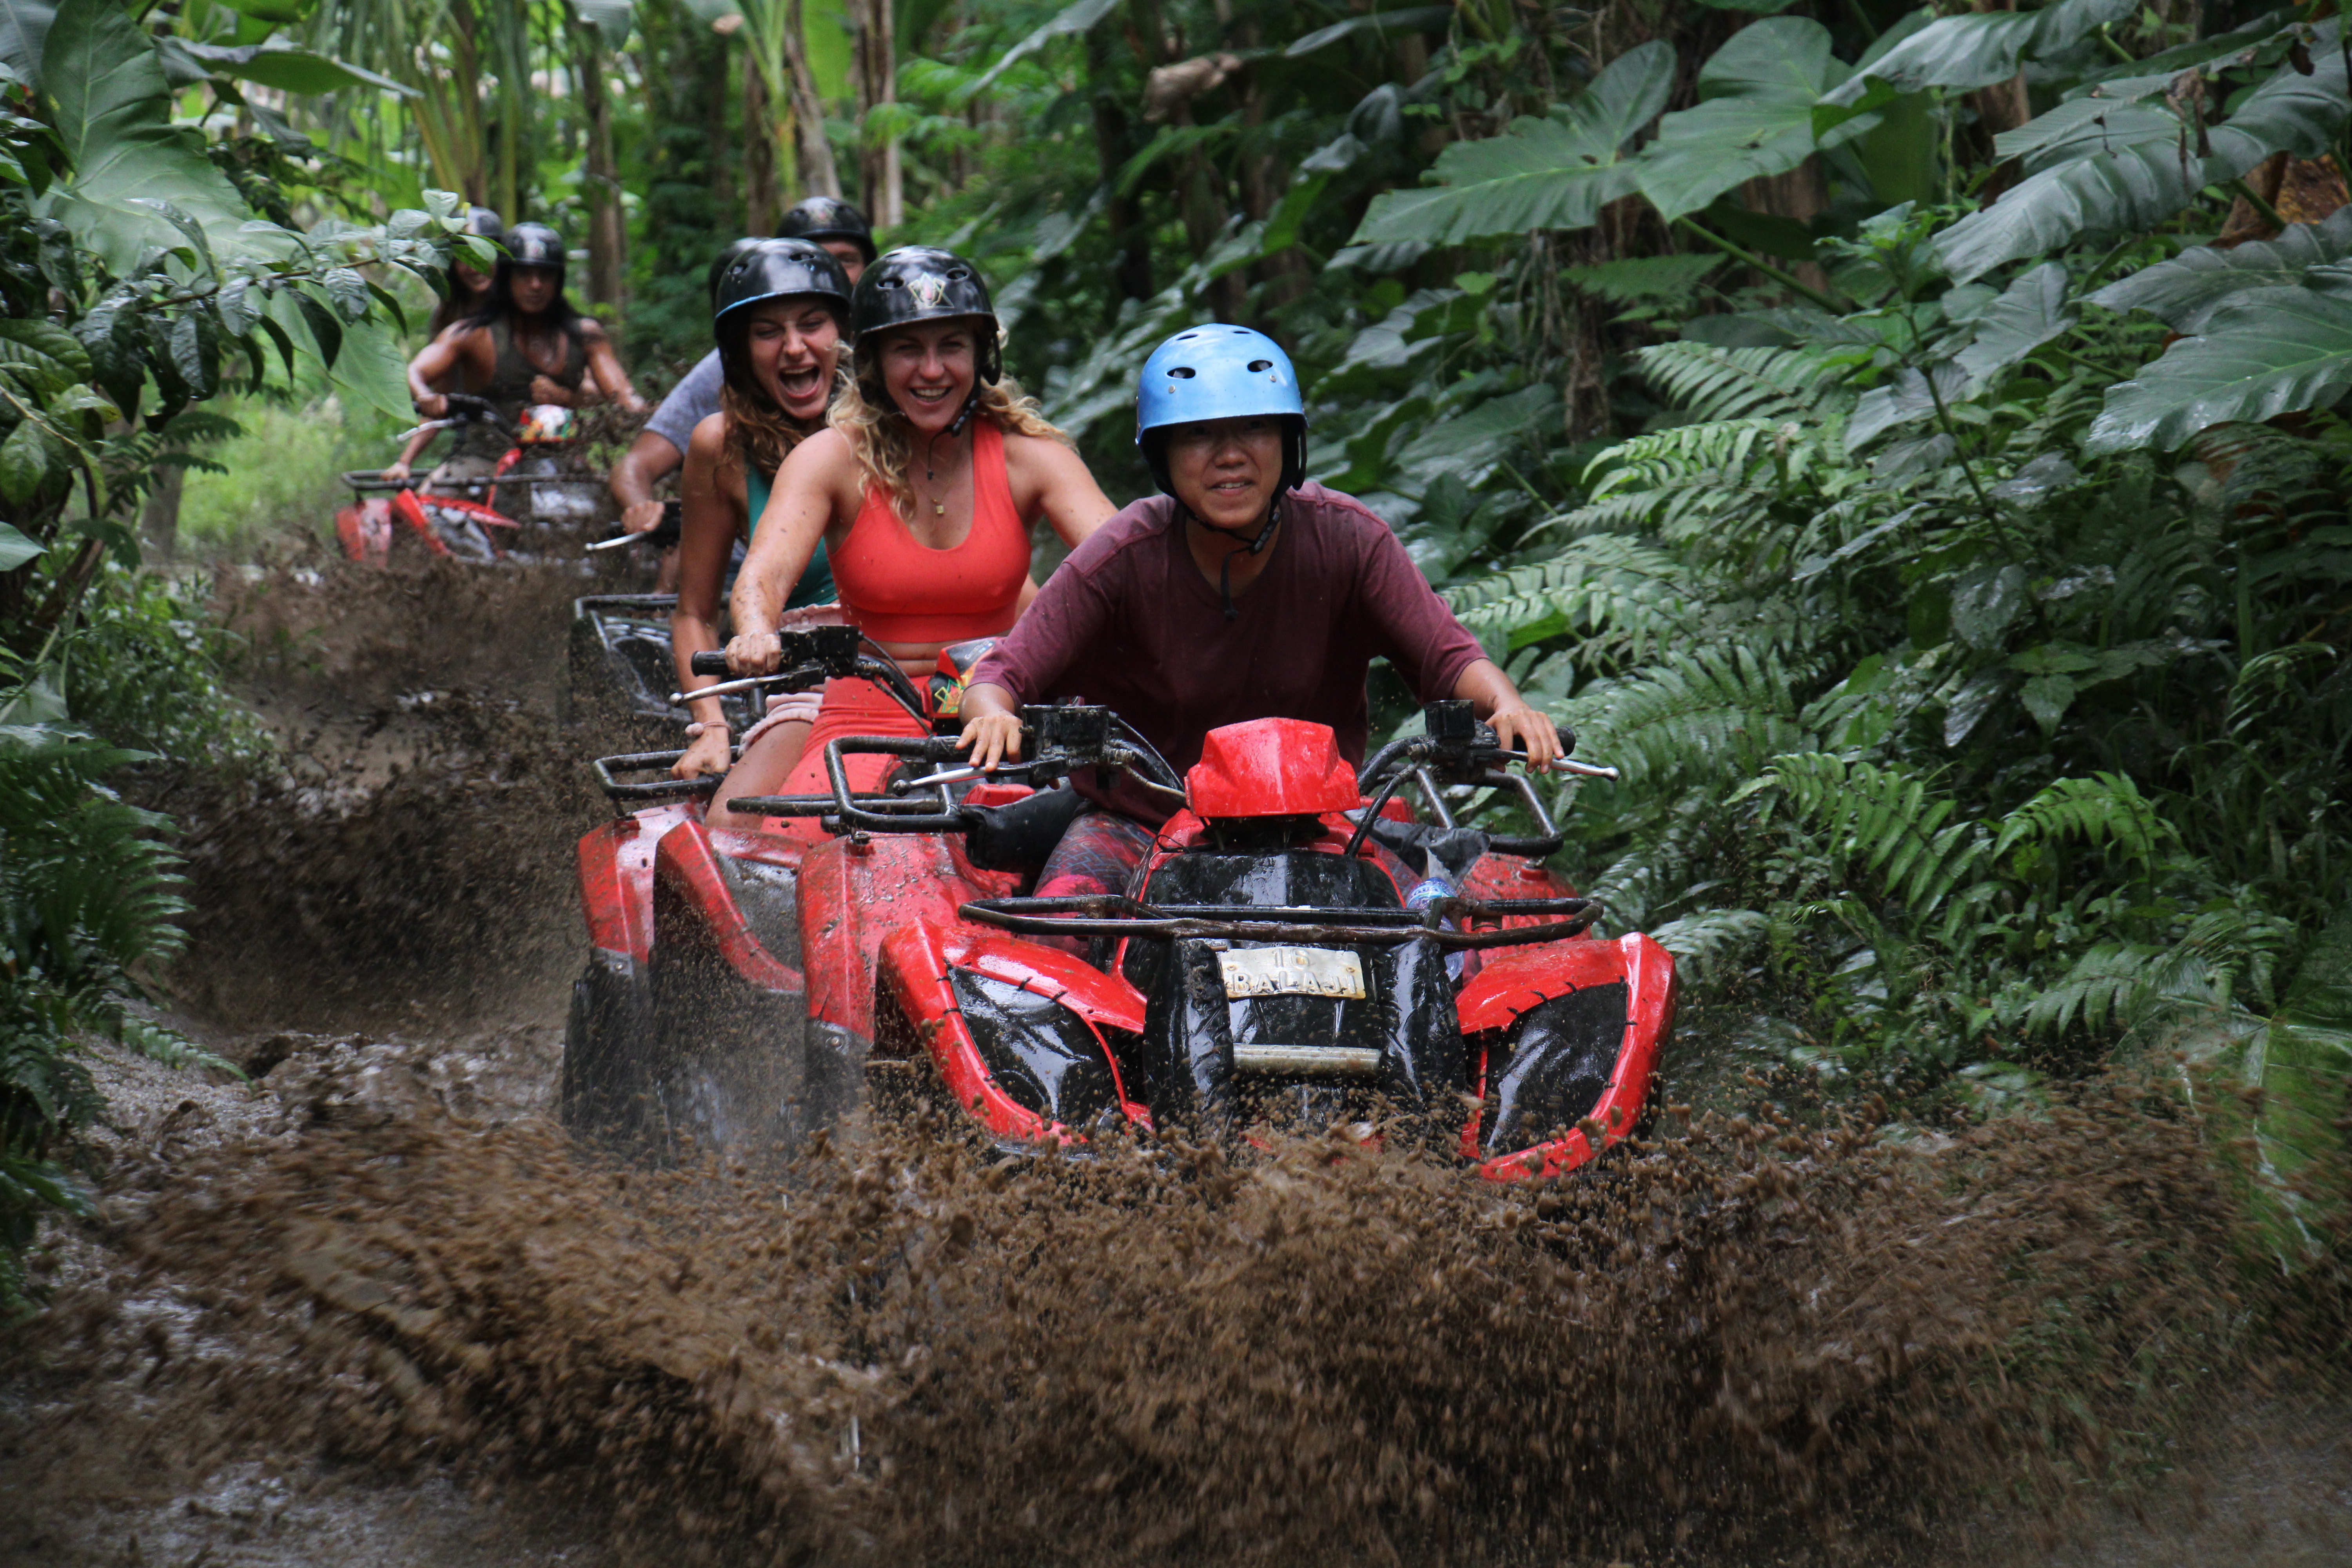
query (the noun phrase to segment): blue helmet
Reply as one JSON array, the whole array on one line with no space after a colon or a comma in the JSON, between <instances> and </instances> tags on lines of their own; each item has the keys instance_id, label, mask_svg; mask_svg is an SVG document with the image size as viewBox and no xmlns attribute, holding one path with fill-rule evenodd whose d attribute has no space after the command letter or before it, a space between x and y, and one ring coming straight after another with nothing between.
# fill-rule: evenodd
<instances>
[{"instance_id":1,"label":"blue helmet","mask_svg":"<svg viewBox=\"0 0 2352 1568\"><path fill-rule=\"evenodd\" d=\"M1284 419L1285 462L1277 496L1304 482L1307 419L1297 378L1288 356L1269 336L1249 328L1212 322L1187 329L1163 342L1144 363L1137 392L1137 441L1162 492L1172 493L1161 442L1153 434L1181 424L1251 416L1276 416Z\"/></svg>"}]
</instances>

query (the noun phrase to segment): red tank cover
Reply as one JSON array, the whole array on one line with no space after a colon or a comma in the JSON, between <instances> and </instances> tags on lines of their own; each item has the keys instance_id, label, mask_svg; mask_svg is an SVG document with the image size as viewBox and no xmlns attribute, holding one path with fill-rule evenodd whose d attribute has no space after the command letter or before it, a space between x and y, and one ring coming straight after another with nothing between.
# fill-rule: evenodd
<instances>
[{"instance_id":1,"label":"red tank cover","mask_svg":"<svg viewBox=\"0 0 2352 1568\"><path fill-rule=\"evenodd\" d=\"M1338 752L1334 731L1328 726L1292 719L1270 718L1214 729L1205 737L1201 760L1186 775L1191 811L1205 819L1318 815L1352 809L1360 804L1355 771Z\"/></svg>"}]
</instances>

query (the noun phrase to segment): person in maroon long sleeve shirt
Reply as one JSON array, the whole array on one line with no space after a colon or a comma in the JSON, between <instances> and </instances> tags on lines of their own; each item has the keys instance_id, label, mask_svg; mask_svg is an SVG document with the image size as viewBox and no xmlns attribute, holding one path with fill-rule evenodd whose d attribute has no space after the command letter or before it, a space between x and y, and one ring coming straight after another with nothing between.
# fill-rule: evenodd
<instances>
[{"instance_id":1,"label":"person in maroon long sleeve shirt","mask_svg":"<svg viewBox=\"0 0 2352 1568\"><path fill-rule=\"evenodd\" d=\"M1386 657L1421 699L1467 698L1506 746L1524 747L1530 770L1545 769L1560 752L1554 722L1530 707L1433 590L1386 524L1354 498L1302 480L1305 419L1295 377L1283 351L1260 333L1213 323L1176 335L1145 363L1137 437L1165 493L1131 503L1070 554L1013 627L982 661L962 700L963 744L982 769L1020 756L1019 707L1077 698L1118 711L1181 773L1197 762L1209 730L1255 719L1284 716L1329 725L1349 761L1361 764L1368 733L1366 679L1371 658ZM1124 777L1110 784L1084 773L1075 783L1090 802L1040 874L1040 895L1121 889L1171 807Z\"/></svg>"}]
</instances>

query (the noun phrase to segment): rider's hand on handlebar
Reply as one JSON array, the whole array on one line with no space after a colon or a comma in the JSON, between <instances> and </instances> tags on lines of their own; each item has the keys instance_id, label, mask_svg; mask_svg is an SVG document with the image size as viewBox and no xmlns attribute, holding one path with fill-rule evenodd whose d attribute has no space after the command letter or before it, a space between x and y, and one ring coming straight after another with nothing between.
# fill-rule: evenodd
<instances>
[{"instance_id":1,"label":"rider's hand on handlebar","mask_svg":"<svg viewBox=\"0 0 2352 1568\"><path fill-rule=\"evenodd\" d=\"M956 747L969 752L971 766L984 772L993 769L1000 762L1019 762L1021 755L1021 721L1016 713L990 713L967 718Z\"/></svg>"},{"instance_id":2,"label":"rider's hand on handlebar","mask_svg":"<svg viewBox=\"0 0 2352 1568\"><path fill-rule=\"evenodd\" d=\"M730 730L720 723L698 725L700 732L671 769L673 776L681 779L690 779L702 774L725 774L731 764Z\"/></svg>"},{"instance_id":3,"label":"rider's hand on handlebar","mask_svg":"<svg viewBox=\"0 0 2352 1568\"><path fill-rule=\"evenodd\" d=\"M781 637L772 631L737 635L728 643L726 653L730 673L737 678L774 673L782 662Z\"/></svg>"},{"instance_id":4,"label":"rider's hand on handlebar","mask_svg":"<svg viewBox=\"0 0 2352 1568\"><path fill-rule=\"evenodd\" d=\"M1550 718L1520 700L1496 709L1486 721L1495 731L1499 746L1507 750L1524 749L1527 766L1530 773L1543 772L1562 754L1557 726Z\"/></svg>"},{"instance_id":5,"label":"rider's hand on handlebar","mask_svg":"<svg viewBox=\"0 0 2352 1568\"><path fill-rule=\"evenodd\" d=\"M534 375L530 384L530 400L535 404L571 407L575 406L574 395L565 389L549 376L542 374Z\"/></svg>"},{"instance_id":6,"label":"rider's hand on handlebar","mask_svg":"<svg viewBox=\"0 0 2352 1568\"><path fill-rule=\"evenodd\" d=\"M623 510L621 521L625 531L634 534L647 532L658 526L663 520L665 502L658 500L647 500L634 503Z\"/></svg>"},{"instance_id":7,"label":"rider's hand on handlebar","mask_svg":"<svg viewBox=\"0 0 2352 1568\"><path fill-rule=\"evenodd\" d=\"M415 405L421 415L427 419L440 419L447 416L449 410L449 403L446 395L433 394L415 400Z\"/></svg>"}]
</instances>

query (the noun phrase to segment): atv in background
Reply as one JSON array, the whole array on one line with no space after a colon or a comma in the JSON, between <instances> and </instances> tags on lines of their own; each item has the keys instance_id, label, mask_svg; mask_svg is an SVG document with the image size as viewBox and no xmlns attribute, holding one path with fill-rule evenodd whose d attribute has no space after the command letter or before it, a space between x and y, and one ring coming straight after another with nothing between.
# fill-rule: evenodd
<instances>
[{"instance_id":1,"label":"atv in background","mask_svg":"<svg viewBox=\"0 0 2352 1568\"><path fill-rule=\"evenodd\" d=\"M561 554L604 507L602 480L580 467L575 451L578 426L572 409L551 405L528 407L519 426L506 423L493 405L478 397L451 393L447 417L421 424L402 435L403 441L421 432L486 424L513 440L488 478L444 489L425 488L419 478L386 479L381 470L346 470L341 480L353 491L354 502L336 511L336 534L347 558L383 566L401 542L413 541L428 555L475 564L522 562Z\"/></svg>"},{"instance_id":2,"label":"atv in background","mask_svg":"<svg viewBox=\"0 0 2352 1568\"><path fill-rule=\"evenodd\" d=\"M582 888L595 952L576 992L563 1067L562 1114L577 1131L670 1158L709 1150L786 1153L860 1104L887 1117L929 1099L1001 1150L1078 1150L1112 1124L1142 1135L1178 1124L1239 1140L1259 1129L1379 1121L1502 1181L1556 1174L1581 1165L1636 1128L1674 1014L1674 963L1647 937L1593 938L1599 910L1539 866L1561 843L1538 799L1464 703L1431 704L1425 735L1382 749L1357 776L1324 727L1277 719L1219 730L1182 779L1107 710L1028 709L1026 761L982 781L957 764L951 739L842 738L826 747L829 795L730 801L764 820L759 832L710 831L687 797L636 811L581 841ZM1167 822L1130 897L1047 900L1027 896L1045 857L1082 804L1069 779L1087 769L1126 771L1181 808ZM1455 822L1446 789L1514 789L1538 826L1533 838L1497 837ZM875 793L851 790L848 757L894 757L899 774ZM604 770L616 800L651 787L625 783ZM1422 820L1399 795L1409 784L1431 814ZM787 657L824 662L805 640Z\"/></svg>"}]
</instances>

